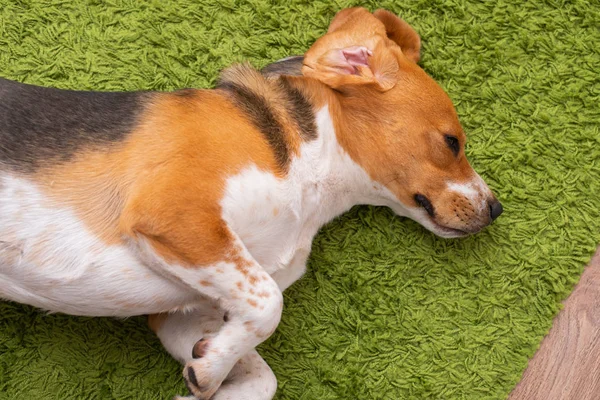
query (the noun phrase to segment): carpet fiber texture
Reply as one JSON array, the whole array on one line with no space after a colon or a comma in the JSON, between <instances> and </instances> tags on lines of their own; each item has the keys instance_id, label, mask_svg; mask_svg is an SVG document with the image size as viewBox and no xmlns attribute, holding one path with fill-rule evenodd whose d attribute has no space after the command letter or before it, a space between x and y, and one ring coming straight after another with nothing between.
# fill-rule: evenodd
<instances>
[{"instance_id":1,"label":"carpet fiber texture","mask_svg":"<svg viewBox=\"0 0 600 400\"><path fill-rule=\"evenodd\" d=\"M278 399L503 399L511 391L548 329L561 301L568 295L600 239L600 28L600 3L589 1L553 1L385 0L359 3L373 10L382 6L399 14L415 27L423 39L422 67L450 93L469 138L467 151L472 163L502 201L506 212L481 234L461 240L441 240L409 220L396 218L386 208L357 207L324 228L316 239L306 276L287 291L284 317L276 334L259 348L279 378ZM14 1L0 0L0 76L30 83L71 89L110 90L168 89L213 86L219 70L236 61L248 60L257 67L286 56L303 53L325 30L337 10L355 3L344 1L180 1L90 0ZM49 315L29 307L0 302L0 399L165 399L185 391L179 365L166 354L141 317L122 320Z\"/></svg>"}]
</instances>

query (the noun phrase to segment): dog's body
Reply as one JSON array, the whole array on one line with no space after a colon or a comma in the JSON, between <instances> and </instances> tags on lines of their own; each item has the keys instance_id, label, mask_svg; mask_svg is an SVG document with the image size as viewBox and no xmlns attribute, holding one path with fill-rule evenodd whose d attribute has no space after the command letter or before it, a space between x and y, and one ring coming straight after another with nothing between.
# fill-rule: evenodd
<instances>
[{"instance_id":1,"label":"dog's body","mask_svg":"<svg viewBox=\"0 0 600 400\"><path fill-rule=\"evenodd\" d=\"M0 298L76 315L121 316L152 314L149 322L169 352L186 365L184 375L195 398L270 399L277 387L273 373L253 349L273 332L281 318L282 291L303 275L313 238L321 226L356 204L389 205L397 214L411 217L441 236L455 237L478 231L501 213L501 206L463 156L464 136L451 104L441 89L417 65L420 39L405 22L382 10L372 14L361 8L341 11L326 34L304 56L273 64L260 73L244 65L226 70L216 90L183 90L170 93L108 93L68 92L0 80Z\"/></svg>"}]
</instances>

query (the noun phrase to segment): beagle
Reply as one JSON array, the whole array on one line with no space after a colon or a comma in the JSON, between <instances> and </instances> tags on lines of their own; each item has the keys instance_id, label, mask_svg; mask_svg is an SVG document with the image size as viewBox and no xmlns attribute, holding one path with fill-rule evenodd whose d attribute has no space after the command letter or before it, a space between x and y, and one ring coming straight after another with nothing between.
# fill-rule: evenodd
<instances>
[{"instance_id":1,"label":"beagle","mask_svg":"<svg viewBox=\"0 0 600 400\"><path fill-rule=\"evenodd\" d=\"M303 275L314 235L326 223L358 203L389 206L396 214L414 219L440 237L460 237L479 232L501 214L503 208L464 156L465 135L449 97L419 66L420 37L407 23L388 11L351 8L338 12L327 31L303 56L285 59L258 71L245 64L225 69L215 90L122 93L65 91L0 80L0 298L32 305L46 310L84 316L129 316L149 314L149 323L169 352L184 365L183 374L193 399L272 399L278 384L269 367L254 349L275 331L283 309L282 291Z\"/></svg>"}]
</instances>

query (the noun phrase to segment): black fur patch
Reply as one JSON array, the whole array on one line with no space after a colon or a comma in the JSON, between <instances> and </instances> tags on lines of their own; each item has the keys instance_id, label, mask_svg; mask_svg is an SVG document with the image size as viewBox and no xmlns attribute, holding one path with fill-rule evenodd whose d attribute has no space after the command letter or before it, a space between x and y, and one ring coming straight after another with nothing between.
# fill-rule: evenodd
<instances>
[{"instance_id":1,"label":"black fur patch","mask_svg":"<svg viewBox=\"0 0 600 400\"><path fill-rule=\"evenodd\" d=\"M198 90L196 89L186 88L184 89L180 89L173 92L173 94L179 97L188 98L192 98L196 96L198 92Z\"/></svg>"},{"instance_id":2,"label":"black fur patch","mask_svg":"<svg viewBox=\"0 0 600 400\"><path fill-rule=\"evenodd\" d=\"M300 130L300 134L303 140L307 141L312 140L317 138L317 130L314 112L312 106L300 90L294 87L283 77L281 77L280 81L288 99L290 104L289 111L291 117L295 119Z\"/></svg>"},{"instance_id":3,"label":"black fur patch","mask_svg":"<svg viewBox=\"0 0 600 400\"><path fill-rule=\"evenodd\" d=\"M231 94L235 103L249 118L256 127L265 137L273 151L277 162L280 167L284 169L289 165L290 159L290 149L286 140L284 128L277 119L273 111L264 97L243 86L230 82L227 81L219 83L218 88L226 91Z\"/></svg>"},{"instance_id":4,"label":"black fur patch","mask_svg":"<svg viewBox=\"0 0 600 400\"><path fill-rule=\"evenodd\" d=\"M123 140L136 125L138 116L143 108L144 100L149 94L141 92L98 92L72 91L28 85L0 78L0 164L22 172L32 172L44 164L69 161L79 149L106 145Z\"/></svg>"},{"instance_id":5,"label":"black fur patch","mask_svg":"<svg viewBox=\"0 0 600 400\"><path fill-rule=\"evenodd\" d=\"M284 75L293 76L298 76L302 75L301 69L303 62L303 56L293 56L282 60L269 64L262 69L261 72L264 76L271 77Z\"/></svg>"}]
</instances>

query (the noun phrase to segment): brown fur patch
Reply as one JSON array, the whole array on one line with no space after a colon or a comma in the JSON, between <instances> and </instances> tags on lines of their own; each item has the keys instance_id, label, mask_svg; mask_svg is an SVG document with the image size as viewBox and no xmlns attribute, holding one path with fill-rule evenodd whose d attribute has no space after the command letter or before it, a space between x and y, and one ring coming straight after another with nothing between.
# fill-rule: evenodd
<instances>
[{"instance_id":1,"label":"brown fur patch","mask_svg":"<svg viewBox=\"0 0 600 400\"><path fill-rule=\"evenodd\" d=\"M317 135L312 104L299 89L284 77L269 79L247 65L237 65L227 69L222 73L218 88L224 91L240 109L244 111L251 123L255 125L262 134L275 154L278 166L284 171L286 171L293 155L298 153L301 141L315 139Z\"/></svg>"},{"instance_id":2,"label":"brown fur patch","mask_svg":"<svg viewBox=\"0 0 600 400\"><path fill-rule=\"evenodd\" d=\"M251 275L248 277L248 281L249 281L251 285L256 285L259 280L257 276L255 275Z\"/></svg>"},{"instance_id":3,"label":"brown fur patch","mask_svg":"<svg viewBox=\"0 0 600 400\"><path fill-rule=\"evenodd\" d=\"M247 303L253 307L257 307L258 305L256 301L252 299L247 299Z\"/></svg>"},{"instance_id":4,"label":"brown fur patch","mask_svg":"<svg viewBox=\"0 0 600 400\"><path fill-rule=\"evenodd\" d=\"M393 41L401 48L403 53L407 58L416 63L420 60L420 55L421 41L417 32L407 23L389 11L382 9L378 9L372 14L384 24L388 38Z\"/></svg>"},{"instance_id":5,"label":"brown fur patch","mask_svg":"<svg viewBox=\"0 0 600 400\"><path fill-rule=\"evenodd\" d=\"M251 332L255 330L253 323L249 321L247 321L243 324L246 330L246 331Z\"/></svg>"},{"instance_id":6,"label":"brown fur patch","mask_svg":"<svg viewBox=\"0 0 600 400\"><path fill-rule=\"evenodd\" d=\"M152 314L148 316L148 324L151 330L156 333L158 332L168 317L168 313L162 313L160 314Z\"/></svg>"}]
</instances>

